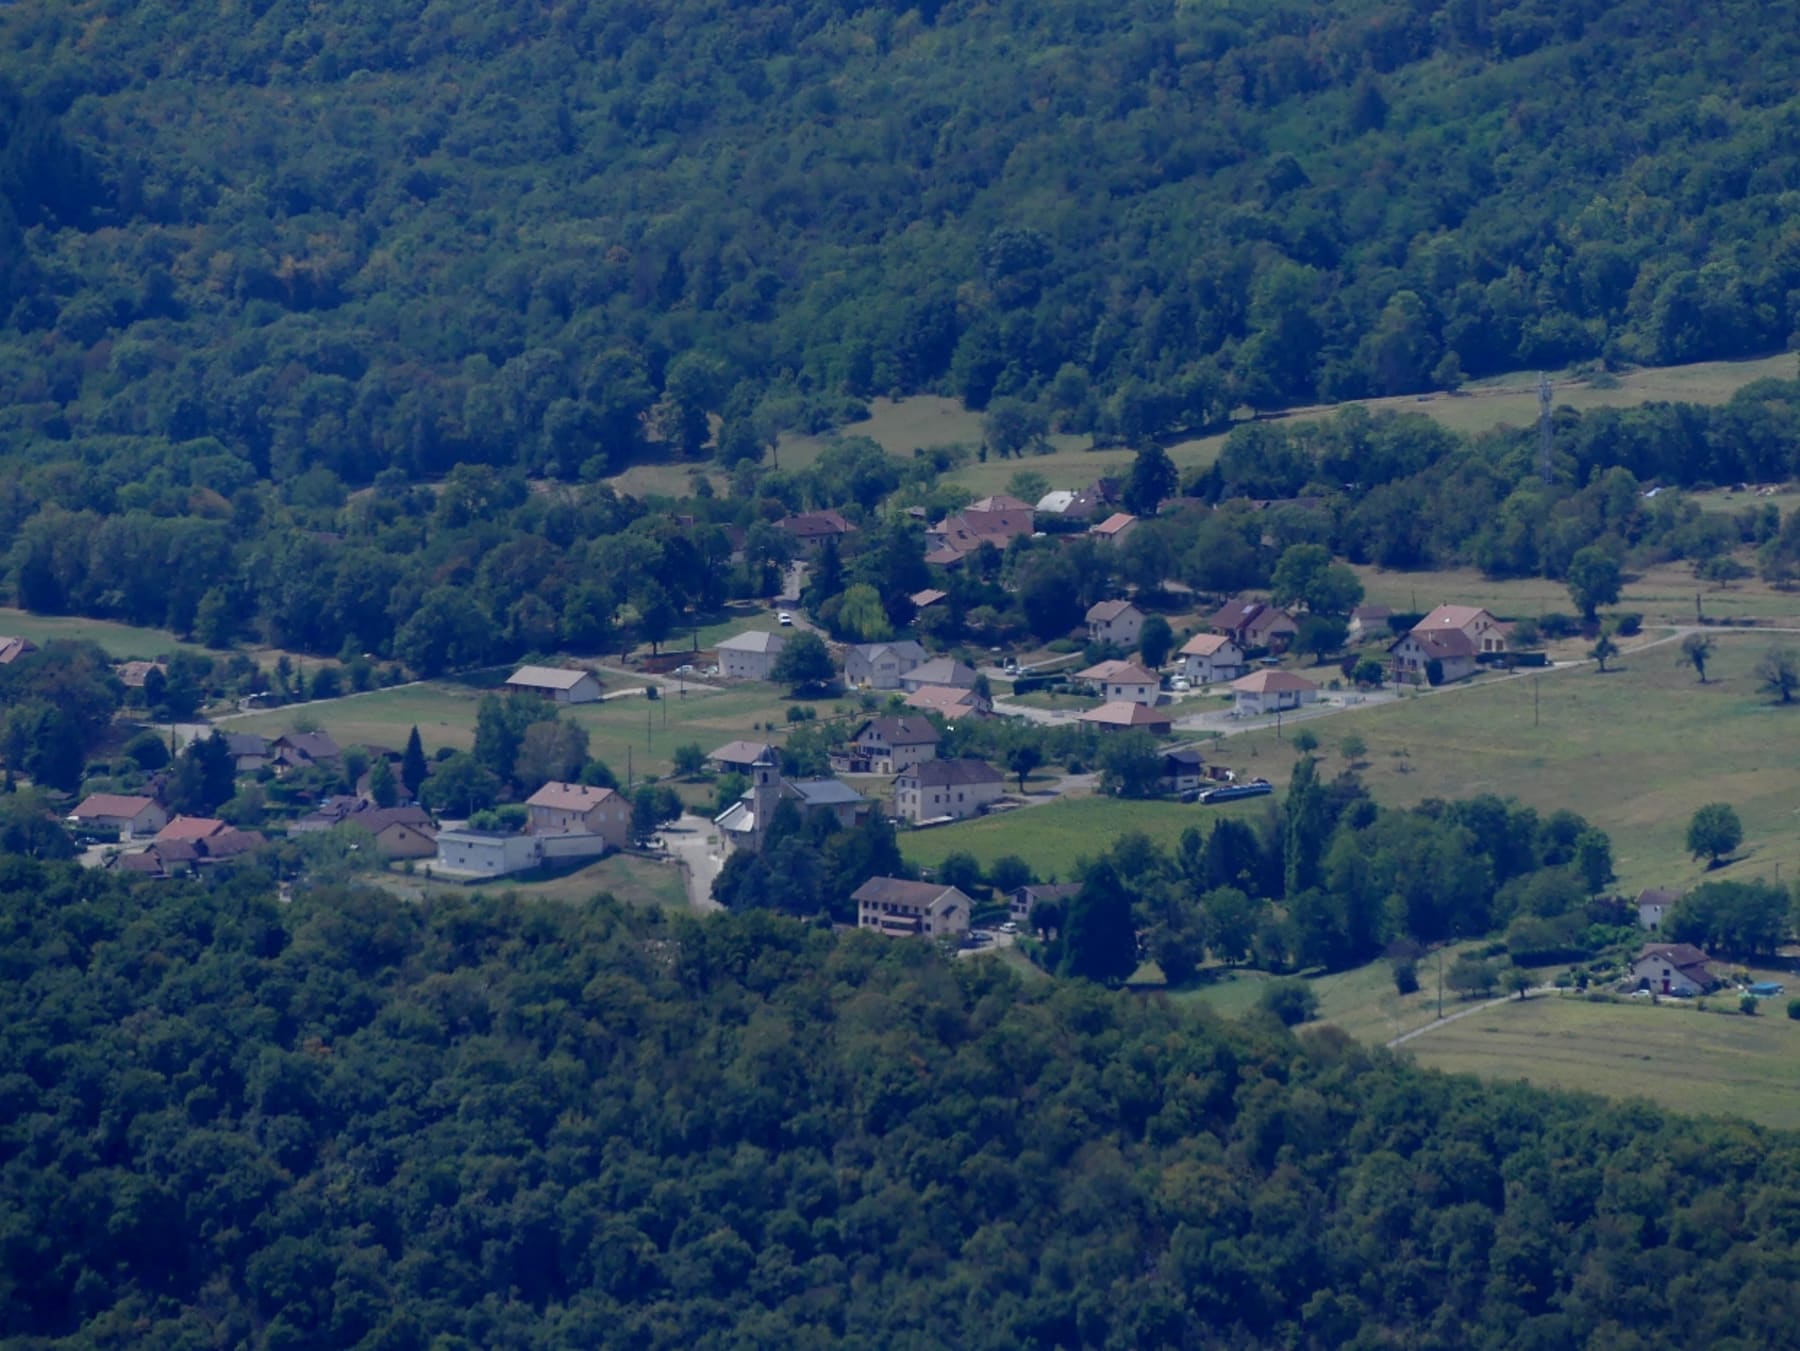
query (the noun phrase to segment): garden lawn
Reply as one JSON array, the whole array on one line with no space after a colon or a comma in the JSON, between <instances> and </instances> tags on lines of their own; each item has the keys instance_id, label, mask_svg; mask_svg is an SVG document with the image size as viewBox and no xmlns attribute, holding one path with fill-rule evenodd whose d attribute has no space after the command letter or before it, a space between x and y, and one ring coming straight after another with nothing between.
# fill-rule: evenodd
<instances>
[{"instance_id":1,"label":"garden lawn","mask_svg":"<svg viewBox=\"0 0 1800 1351\"><path fill-rule=\"evenodd\" d=\"M1782 1016L1783 1001L1768 1001L1763 1014L1753 1018L1731 1013L1701 1012L1689 1001L1592 1003L1580 998L1540 996L1481 1011L1412 1040L1402 1049L1421 1065L1499 1080L1525 1079L1536 1086L1587 1091L1617 1098L1653 1097L1660 1107L1693 1114L1739 1115L1780 1129L1800 1128L1800 1095L1793 1089L1800 1072L1800 1024ZM1735 997L1715 996L1712 1005L1735 1008Z\"/></svg>"}]
</instances>

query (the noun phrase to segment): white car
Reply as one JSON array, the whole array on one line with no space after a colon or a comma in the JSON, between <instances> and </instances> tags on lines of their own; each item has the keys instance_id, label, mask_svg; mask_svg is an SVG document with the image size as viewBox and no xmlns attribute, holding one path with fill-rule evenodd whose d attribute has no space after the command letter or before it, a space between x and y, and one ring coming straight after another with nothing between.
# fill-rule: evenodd
<instances>
[{"instance_id":1,"label":"white car","mask_svg":"<svg viewBox=\"0 0 1800 1351\"><path fill-rule=\"evenodd\" d=\"M793 621L790 612L783 611L778 613L778 624L781 626L792 626Z\"/></svg>"},{"instance_id":2,"label":"white car","mask_svg":"<svg viewBox=\"0 0 1800 1351\"><path fill-rule=\"evenodd\" d=\"M1186 692L1190 690L1191 686L1189 680L1184 676L1176 676L1171 681L1171 690L1178 692Z\"/></svg>"}]
</instances>

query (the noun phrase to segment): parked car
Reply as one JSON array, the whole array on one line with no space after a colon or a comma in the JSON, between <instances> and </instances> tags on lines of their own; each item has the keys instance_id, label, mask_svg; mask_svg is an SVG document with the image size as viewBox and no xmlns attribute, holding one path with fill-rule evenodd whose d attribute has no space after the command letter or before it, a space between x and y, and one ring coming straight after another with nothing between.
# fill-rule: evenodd
<instances>
[{"instance_id":1,"label":"parked car","mask_svg":"<svg viewBox=\"0 0 1800 1351\"><path fill-rule=\"evenodd\" d=\"M1200 802L1205 794L1211 790L1195 788L1182 791L1179 796L1179 802L1183 804L1191 804Z\"/></svg>"},{"instance_id":2,"label":"parked car","mask_svg":"<svg viewBox=\"0 0 1800 1351\"><path fill-rule=\"evenodd\" d=\"M1176 676L1171 679L1170 686L1171 690L1178 692L1186 692L1190 690L1191 685L1188 679L1184 676Z\"/></svg>"},{"instance_id":3,"label":"parked car","mask_svg":"<svg viewBox=\"0 0 1800 1351\"><path fill-rule=\"evenodd\" d=\"M1200 803L1213 804L1271 794L1273 786L1265 780L1259 779L1248 783L1226 785L1202 790L1198 799Z\"/></svg>"},{"instance_id":4,"label":"parked car","mask_svg":"<svg viewBox=\"0 0 1800 1351\"><path fill-rule=\"evenodd\" d=\"M1017 932L1018 926L1016 921L1008 920L1001 923L999 927L1000 931L1004 933L1012 934Z\"/></svg>"},{"instance_id":5,"label":"parked car","mask_svg":"<svg viewBox=\"0 0 1800 1351\"><path fill-rule=\"evenodd\" d=\"M777 617L779 626L792 626L793 620L790 612L785 611L780 611Z\"/></svg>"}]
</instances>

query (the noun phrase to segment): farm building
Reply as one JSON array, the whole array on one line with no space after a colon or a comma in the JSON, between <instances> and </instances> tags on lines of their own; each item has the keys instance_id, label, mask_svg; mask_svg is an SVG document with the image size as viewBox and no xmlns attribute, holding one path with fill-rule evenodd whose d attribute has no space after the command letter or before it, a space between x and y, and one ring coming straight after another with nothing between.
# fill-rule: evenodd
<instances>
[{"instance_id":1,"label":"farm building","mask_svg":"<svg viewBox=\"0 0 1800 1351\"><path fill-rule=\"evenodd\" d=\"M531 693L564 704L576 704L598 701L601 697L601 688L598 680L591 672L566 668L551 668L527 665L517 669L506 681L504 687L508 692Z\"/></svg>"}]
</instances>

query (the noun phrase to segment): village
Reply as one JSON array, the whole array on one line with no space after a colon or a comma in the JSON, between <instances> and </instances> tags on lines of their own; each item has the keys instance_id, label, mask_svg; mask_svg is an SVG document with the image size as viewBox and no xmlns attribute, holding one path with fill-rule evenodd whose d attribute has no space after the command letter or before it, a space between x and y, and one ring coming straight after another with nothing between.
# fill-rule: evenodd
<instances>
[{"instance_id":1,"label":"village","mask_svg":"<svg viewBox=\"0 0 1800 1351\"><path fill-rule=\"evenodd\" d=\"M1088 605L1079 628L1057 643L980 648L902 637L866 642L828 641L801 609L808 565L824 551L852 554L859 529L838 511L815 511L778 520L798 556L782 594L748 610L707 647L628 652L619 661L552 659L509 669L491 691L562 714L642 700L653 732L657 709L701 707L710 695L761 691L754 708L787 708L785 725L755 716L697 759L690 745L681 773L547 778L460 816L428 785L444 761L423 761L422 746L339 742L311 716L271 736L236 727L281 716L256 700L207 722L168 728L172 746L214 742L234 781L289 811L267 810L256 823L173 811L155 773L135 792L93 791L71 805L67 822L87 844L86 863L149 878L178 878L254 854L279 840L346 839L369 867L440 886L528 881L627 854L676 869L693 908L716 908L711 885L732 854L760 852L784 802L850 831L877 815L908 833L1105 796L1158 800L1200 809L1271 795L1274 785L1232 751L1235 737L1266 732L1314 745L1316 719L1528 670L1556 669L1530 621L1522 631L1481 605L1442 604L1420 615L1358 602L1337 616L1255 595L1150 601L1129 591ZM871 876L852 894L856 927L887 936L945 939L973 952L1033 931L1034 906L1068 900L1073 883L1035 880L983 897L930 877ZM909 512L924 537L925 563L946 576L1047 526L1113 548L1140 524L1114 506L1119 485L1102 479L1082 490L1050 491L1034 505L1004 494L978 500L932 524ZM1649 944L1624 979L1649 993L1679 996L1714 987L1703 952ZM168 673L161 660L121 662L115 674L130 689L154 688ZM1013 728L1006 757L970 749L969 730L984 723ZM823 761L802 766L786 744L799 727L824 736ZM949 601L949 591L931 586L909 598L920 617ZM801 697L839 700L828 721L813 726ZM1335 629L1324 650L1295 640L1326 618ZM33 650L28 639L0 639L0 662ZM695 786L720 789L711 803Z\"/></svg>"}]
</instances>

